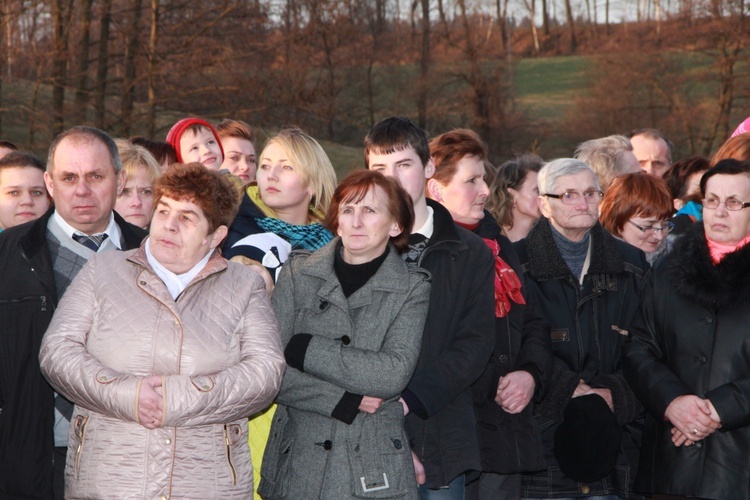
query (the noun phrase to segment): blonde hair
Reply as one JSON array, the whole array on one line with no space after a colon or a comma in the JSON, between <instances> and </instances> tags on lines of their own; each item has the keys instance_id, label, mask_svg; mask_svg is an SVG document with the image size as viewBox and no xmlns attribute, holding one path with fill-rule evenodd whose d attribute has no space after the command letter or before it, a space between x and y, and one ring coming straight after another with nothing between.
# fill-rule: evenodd
<instances>
[{"instance_id":1,"label":"blonde hair","mask_svg":"<svg viewBox=\"0 0 750 500\"><path fill-rule=\"evenodd\" d=\"M145 167L152 185L161 174L160 166L152 154L145 148L123 139L116 139L115 141L122 163L123 169L125 170L127 180L132 179L136 174L139 168Z\"/></svg>"},{"instance_id":2,"label":"blonde hair","mask_svg":"<svg viewBox=\"0 0 750 500\"><path fill-rule=\"evenodd\" d=\"M270 144L276 144L284 149L288 159L293 166L297 168L302 180L308 187L312 188L313 194L311 201L312 209L323 214L327 211L337 183L335 170L323 149L317 141L298 128L288 128L280 131L265 144L264 151Z\"/></svg>"}]
</instances>

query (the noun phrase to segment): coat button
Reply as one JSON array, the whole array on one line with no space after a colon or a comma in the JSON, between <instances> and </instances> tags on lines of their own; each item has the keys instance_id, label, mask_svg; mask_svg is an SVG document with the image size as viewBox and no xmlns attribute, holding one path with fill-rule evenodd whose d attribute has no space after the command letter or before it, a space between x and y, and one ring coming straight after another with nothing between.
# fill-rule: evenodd
<instances>
[{"instance_id":1,"label":"coat button","mask_svg":"<svg viewBox=\"0 0 750 500\"><path fill-rule=\"evenodd\" d=\"M144 286L146 285L146 281L142 280L140 281L140 285Z\"/></svg>"},{"instance_id":2,"label":"coat button","mask_svg":"<svg viewBox=\"0 0 750 500\"><path fill-rule=\"evenodd\" d=\"M346 335L345 335L341 337L341 341L343 345L347 346L350 345L351 341L350 337Z\"/></svg>"},{"instance_id":3,"label":"coat button","mask_svg":"<svg viewBox=\"0 0 750 500\"><path fill-rule=\"evenodd\" d=\"M703 443L701 442L696 442L695 445L697 448L701 448L703 447Z\"/></svg>"},{"instance_id":4,"label":"coat button","mask_svg":"<svg viewBox=\"0 0 750 500\"><path fill-rule=\"evenodd\" d=\"M320 310L326 310L329 306L329 302L327 301L321 301L319 307Z\"/></svg>"},{"instance_id":5,"label":"coat button","mask_svg":"<svg viewBox=\"0 0 750 500\"><path fill-rule=\"evenodd\" d=\"M393 442L394 447L399 450L402 448L402 444L401 440L397 439L396 438Z\"/></svg>"},{"instance_id":6,"label":"coat button","mask_svg":"<svg viewBox=\"0 0 750 500\"><path fill-rule=\"evenodd\" d=\"M323 446L324 450L328 451L332 449L332 443L330 440L326 440L325 442L324 440Z\"/></svg>"},{"instance_id":7,"label":"coat button","mask_svg":"<svg viewBox=\"0 0 750 500\"><path fill-rule=\"evenodd\" d=\"M588 494L590 491L590 487L587 485L583 485L581 488L581 492L584 494Z\"/></svg>"},{"instance_id":8,"label":"coat button","mask_svg":"<svg viewBox=\"0 0 750 500\"><path fill-rule=\"evenodd\" d=\"M699 359L701 363L705 364L707 361L707 357L704 355L702 355Z\"/></svg>"},{"instance_id":9,"label":"coat button","mask_svg":"<svg viewBox=\"0 0 750 500\"><path fill-rule=\"evenodd\" d=\"M500 355L499 357L499 361L502 363L507 363L508 361L508 356L504 355Z\"/></svg>"}]
</instances>

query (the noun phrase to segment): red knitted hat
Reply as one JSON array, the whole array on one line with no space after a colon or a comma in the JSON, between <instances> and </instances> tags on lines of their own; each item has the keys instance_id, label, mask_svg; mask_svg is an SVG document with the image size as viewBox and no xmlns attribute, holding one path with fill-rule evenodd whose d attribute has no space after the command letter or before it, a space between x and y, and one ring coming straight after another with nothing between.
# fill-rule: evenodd
<instances>
[{"instance_id":1,"label":"red knitted hat","mask_svg":"<svg viewBox=\"0 0 750 500\"><path fill-rule=\"evenodd\" d=\"M180 139L185 130L190 126L196 124L203 126L211 130L219 145L221 152L223 158L224 154L224 150L217 132L212 125L203 119L191 117L180 120L176 123L173 126L167 134L166 141L174 148L176 155L177 163L183 163L180 150Z\"/></svg>"}]
</instances>

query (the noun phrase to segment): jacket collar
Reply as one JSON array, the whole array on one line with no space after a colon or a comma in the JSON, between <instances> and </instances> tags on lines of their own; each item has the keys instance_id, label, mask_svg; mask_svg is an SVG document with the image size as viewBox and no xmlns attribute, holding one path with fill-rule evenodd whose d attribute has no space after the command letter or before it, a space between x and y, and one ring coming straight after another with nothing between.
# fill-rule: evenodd
<instances>
[{"instance_id":1,"label":"jacket collar","mask_svg":"<svg viewBox=\"0 0 750 500\"><path fill-rule=\"evenodd\" d=\"M542 280L558 279L572 276L570 269L565 262L553 238L549 220L542 216L531 230L524 242L525 249L528 255L528 268L530 273L535 279ZM624 265L622 257L614 237L605 231L601 225L597 222L590 231L591 242L590 261L587 274L596 275L609 275L618 274L624 271Z\"/></svg>"},{"instance_id":2,"label":"jacket collar","mask_svg":"<svg viewBox=\"0 0 750 500\"><path fill-rule=\"evenodd\" d=\"M226 259L222 257L220 252L217 247L213 252L206 265L195 277L188 286L209 276L224 271L228 266ZM146 256L145 247L145 239L137 250L130 255L127 260L143 268L155 276L157 276L149 264Z\"/></svg>"},{"instance_id":3,"label":"jacket collar","mask_svg":"<svg viewBox=\"0 0 750 500\"><path fill-rule=\"evenodd\" d=\"M698 223L680 239L671 254L667 255L662 262L657 263L657 267L665 266L675 290L679 294L690 298L707 307L734 307L750 302L750 245L745 246L725 256L719 264L714 265L706 242L703 224Z\"/></svg>"},{"instance_id":4,"label":"jacket collar","mask_svg":"<svg viewBox=\"0 0 750 500\"><path fill-rule=\"evenodd\" d=\"M361 288L347 299L344 295L334 270L334 261L336 249L339 247L340 237L336 237L333 241L310 255L299 272L318 278L324 282L318 289L318 297L336 303L342 307L356 308L372 303L372 292L379 291L403 293L408 292L408 279L404 280L404 275L406 266L397 250L392 245L387 256L376 274Z\"/></svg>"},{"instance_id":5,"label":"jacket collar","mask_svg":"<svg viewBox=\"0 0 750 500\"><path fill-rule=\"evenodd\" d=\"M459 232L460 230L469 232L468 230L458 227L455 223L449 211L438 202L430 199L426 199L427 205L433 209L434 225L433 236L429 239L426 249L441 243L445 243L458 245L456 249L461 250L469 247L462 239Z\"/></svg>"}]
</instances>

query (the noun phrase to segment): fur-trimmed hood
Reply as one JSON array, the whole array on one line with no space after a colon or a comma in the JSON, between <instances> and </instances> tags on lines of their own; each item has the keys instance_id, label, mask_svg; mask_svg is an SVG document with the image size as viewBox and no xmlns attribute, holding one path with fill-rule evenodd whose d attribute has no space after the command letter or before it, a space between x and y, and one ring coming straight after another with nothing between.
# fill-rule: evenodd
<instances>
[{"instance_id":1,"label":"fur-trimmed hood","mask_svg":"<svg viewBox=\"0 0 750 500\"><path fill-rule=\"evenodd\" d=\"M702 224L697 224L678 241L673 251L657 264L657 268L663 266L677 293L690 298L705 306L722 308L726 307L731 308L750 303L750 245L745 246L725 256L716 266L711 258Z\"/></svg>"},{"instance_id":2,"label":"fur-trimmed hood","mask_svg":"<svg viewBox=\"0 0 750 500\"><path fill-rule=\"evenodd\" d=\"M529 272L534 279L542 280L558 279L573 275L559 251L554 240L549 220L542 216L532 229L524 242L528 256L528 266ZM590 263L587 273L592 274L609 275L618 274L624 271L623 257L614 237L605 231L598 222L590 231L592 249Z\"/></svg>"}]
</instances>

